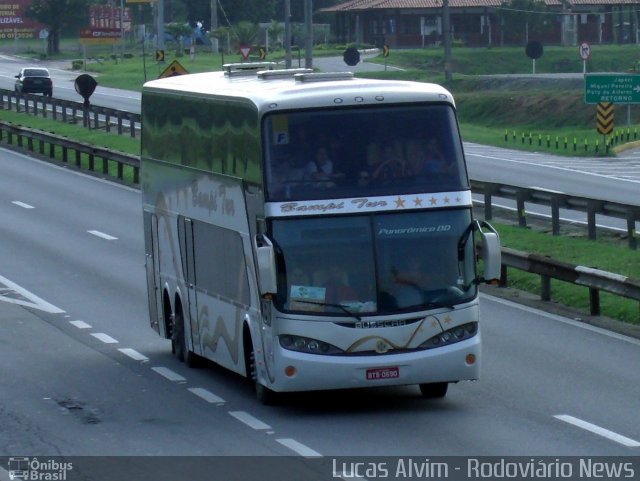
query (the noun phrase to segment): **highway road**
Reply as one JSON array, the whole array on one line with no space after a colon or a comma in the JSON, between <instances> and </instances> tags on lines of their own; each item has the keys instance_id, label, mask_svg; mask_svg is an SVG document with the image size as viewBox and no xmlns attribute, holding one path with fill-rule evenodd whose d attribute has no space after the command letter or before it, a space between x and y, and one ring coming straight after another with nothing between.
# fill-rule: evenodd
<instances>
[{"instance_id":1,"label":"highway road","mask_svg":"<svg viewBox=\"0 0 640 481\"><path fill-rule=\"evenodd\" d=\"M636 412L640 395L640 341L487 295L481 297L483 348L482 380L452 386L445 400L425 401L415 386L376 390L310 393L287 396L279 406L265 407L255 401L250 388L240 377L210 365L190 370L171 355L169 342L158 337L148 324L140 195L137 191L0 149L0 367L0 456L240 456L279 457L292 479L331 479L339 476L298 463L298 459L315 459L330 464L334 457L411 456L422 460L442 456L498 456L551 457L640 456L640 418ZM610 171L602 159L555 159L466 144L471 175L518 179L549 188L577 189L571 193L596 192L636 202L640 175L633 157L620 172ZM159 480L168 470L158 461L154 472ZM255 476L241 479L267 479L258 462Z\"/></svg>"},{"instance_id":2,"label":"highway road","mask_svg":"<svg viewBox=\"0 0 640 481\"><path fill-rule=\"evenodd\" d=\"M637 400L640 395L640 341L586 326L574 321L486 296L481 300L484 349L482 380L453 386L444 401L423 400L415 386L392 389L291 395L279 407L263 407L254 400L250 388L238 377L212 366L191 371L171 356L169 342L159 339L147 321L140 197L138 192L4 150L0 154L0 239L0 363L3 367L0 395L1 454L33 453L40 455L148 455L367 456L512 455L536 456L599 455L640 455L640 419L637 415Z\"/></svg>"}]
</instances>

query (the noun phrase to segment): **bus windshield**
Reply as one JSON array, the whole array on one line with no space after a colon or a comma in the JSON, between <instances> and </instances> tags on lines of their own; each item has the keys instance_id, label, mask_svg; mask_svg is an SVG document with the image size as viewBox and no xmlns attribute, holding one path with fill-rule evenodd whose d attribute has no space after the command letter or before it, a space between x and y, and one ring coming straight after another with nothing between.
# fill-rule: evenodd
<instances>
[{"instance_id":1,"label":"bus windshield","mask_svg":"<svg viewBox=\"0 0 640 481\"><path fill-rule=\"evenodd\" d=\"M405 194L417 192L442 192L463 190L469 188L454 109L448 104L414 104L381 107L335 108L273 113L264 117L266 197L268 201L312 200Z\"/></svg>"},{"instance_id":2,"label":"bus windshield","mask_svg":"<svg viewBox=\"0 0 640 481\"><path fill-rule=\"evenodd\" d=\"M423 310L440 307L452 307L475 298L473 240L464 235L471 221L470 209L456 209L358 216L275 219L271 221L271 235L276 246L279 284L275 307L284 312L303 312L308 314L351 315L357 318L361 315L389 314ZM464 257L458 258L458 243L463 247Z\"/></svg>"}]
</instances>

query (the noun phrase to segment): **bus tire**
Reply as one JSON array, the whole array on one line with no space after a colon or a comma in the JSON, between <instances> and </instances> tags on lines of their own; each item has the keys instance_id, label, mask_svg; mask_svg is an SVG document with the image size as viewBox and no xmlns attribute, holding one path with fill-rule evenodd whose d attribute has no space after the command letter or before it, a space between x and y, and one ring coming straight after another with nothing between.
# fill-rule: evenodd
<instances>
[{"instance_id":1,"label":"bus tire","mask_svg":"<svg viewBox=\"0 0 640 481\"><path fill-rule=\"evenodd\" d=\"M422 396L428 399L438 399L443 398L446 396L448 388L448 383L444 382L439 383L430 383L420 384L419 386Z\"/></svg>"},{"instance_id":2,"label":"bus tire","mask_svg":"<svg viewBox=\"0 0 640 481\"><path fill-rule=\"evenodd\" d=\"M197 361L195 353L188 349L186 342L184 317L180 308L178 306L176 313L173 318L172 341L172 350L177 356L180 361L185 363L189 368L196 367Z\"/></svg>"},{"instance_id":3,"label":"bus tire","mask_svg":"<svg viewBox=\"0 0 640 481\"><path fill-rule=\"evenodd\" d=\"M272 405L276 403L277 394L273 391L259 382L258 379L256 361L251 337L247 328L245 327L244 335L245 355L245 361L247 369L247 377L251 384L257 400L264 405Z\"/></svg>"}]
</instances>

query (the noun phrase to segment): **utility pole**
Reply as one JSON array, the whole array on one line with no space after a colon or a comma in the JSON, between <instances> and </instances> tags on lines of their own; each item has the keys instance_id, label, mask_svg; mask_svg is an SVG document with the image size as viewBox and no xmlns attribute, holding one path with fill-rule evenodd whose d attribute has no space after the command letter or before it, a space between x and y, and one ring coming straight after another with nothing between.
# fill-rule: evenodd
<instances>
[{"instance_id":1,"label":"utility pole","mask_svg":"<svg viewBox=\"0 0 640 481\"><path fill-rule=\"evenodd\" d=\"M306 34L305 45L305 68L313 69L312 49L313 51L313 32L312 9L312 0L304 0L305 33Z\"/></svg>"},{"instance_id":2,"label":"utility pole","mask_svg":"<svg viewBox=\"0 0 640 481\"><path fill-rule=\"evenodd\" d=\"M449 0L443 0L443 33L444 55L444 67L445 79L447 82L452 80L451 65L451 47L450 24L450 17Z\"/></svg>"},{"instance_id":3,"label":"utility pole","mask_svg":"<svg viewBox=\"0 0 640 481\"><path fill-rule=\"evenodd\" d=\"M291 7L290 0L285 0L284 4L285 26L285 37L284 41L285 55L285 68L291 68Z\"/></svg>"},{"instance_id":4,"label":"utility pole","mask_svg":"<svg viewBox=\"0 0 640 481\"><path fill-rule=\"evenodd\" d=\"M210 21L210 33L212 34L218 27L218 23L217 6L218 0L211 0L210 3L211 12ZM218 41L217 37L210 36L212 51L215 55L219 50L218 45Z\"/></svg>"},{"instance_id":5,"label":"utility pole","mask_svg":"<svg viewBox=\"0 0 640 481\"><path fill-rule=\"evenodd\" d=\"M156 5L157 3L157 37L156 41L158 50L165 50L164 27L164 0L157 0Z\"/></svg>"}]
</instances>

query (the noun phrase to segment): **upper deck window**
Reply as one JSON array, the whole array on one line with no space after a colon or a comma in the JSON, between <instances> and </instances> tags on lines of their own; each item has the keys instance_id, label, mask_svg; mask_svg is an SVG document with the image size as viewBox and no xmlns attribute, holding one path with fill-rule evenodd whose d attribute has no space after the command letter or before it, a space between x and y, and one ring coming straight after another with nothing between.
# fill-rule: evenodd
<instances>
[{"instance_id":1,"label":"upper deck window","mask_svg":"<svg viewBox=\"0 0 640 481\"><path fill-rule=\"evenodd\" d=\"M307 110L303 111L274 113L265 118L265 178L268 201L304 200L402 194L421 192L439 192L463 190L469 188L460 139L453 107L445 104L418 104L420 105Z\"/></svg>"}]
</instances>

